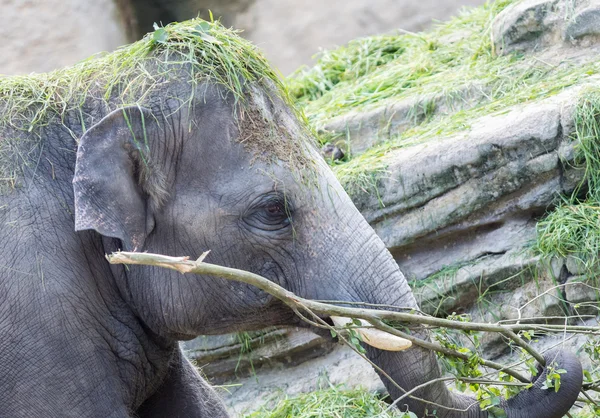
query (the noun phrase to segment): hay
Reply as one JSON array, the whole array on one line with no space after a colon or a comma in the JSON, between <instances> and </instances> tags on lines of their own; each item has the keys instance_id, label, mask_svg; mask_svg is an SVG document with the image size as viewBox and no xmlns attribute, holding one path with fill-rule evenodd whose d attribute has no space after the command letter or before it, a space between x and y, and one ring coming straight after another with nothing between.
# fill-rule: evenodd
<instances>
[{"instance_id":1,"label":"hay","mask_svg":"<svg viewBox=\"0 0 600 418\"><path fill-rule=\"evenodd\" d=\"M48 127L70 133L75 143L83 132L107 113L120 107L133 105L144 106L152 103L156 95L168 95L169 86L181 81L190 87L184 93L187 97L176 97L182 107L193 101L199 83L213 83L223 87L243 109L249 105L248 88L254 86L282 99L286 105L290 102L287 91L280 79L256 47L239 36L237 31L223 27L219 22L198 19L156 28L141 40L110 53L96 55L71 67L48 73L22 76L0 77L0 178L14 186L20 165L25 164L37 155L44 136L48 134L44 129ZM289 147L299 151L293 156L304 164L305 147L311 135L292 136ZM301 114L294 112L294 117L303 125L305 120ZM260 114L267 122L273 119L267 114ZM288 153L279 146L281 154ZM182 96L180 91L170 94Z\"/></svg>"}]
</instances>

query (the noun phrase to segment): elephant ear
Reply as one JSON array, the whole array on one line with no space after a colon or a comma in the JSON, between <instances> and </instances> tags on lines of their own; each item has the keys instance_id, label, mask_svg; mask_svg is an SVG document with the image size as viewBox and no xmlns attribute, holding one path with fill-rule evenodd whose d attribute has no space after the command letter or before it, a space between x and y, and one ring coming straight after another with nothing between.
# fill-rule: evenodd
<instances>
[{"instance_id":1,"label":"elephant ear","mask_svg":"<svg viewBox=\"0 0 600 418\"><path fill-rule=\"evenodd\" d=\"M92 229L105 236L119 238L127 250L140 249L153 227L153 217L151 212L165 196L164 178L156 166L153 167L148 139L155 136L159 128L157 120L148 109L136 107L129 107L113 111L92 127L82 137L79 144L73 182L75 210L75 230L79 231Z\"/></svg>"}]
</instances>

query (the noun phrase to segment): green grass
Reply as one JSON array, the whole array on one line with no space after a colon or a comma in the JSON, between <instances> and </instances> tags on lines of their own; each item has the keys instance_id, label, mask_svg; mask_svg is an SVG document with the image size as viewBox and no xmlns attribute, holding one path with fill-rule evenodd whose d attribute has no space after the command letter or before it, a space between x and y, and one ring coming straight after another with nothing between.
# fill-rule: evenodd
<instances>
[{"instance_id":1,"label":"green grass","mask_svg":"<svg viewBox=\"0 0 600 418\"><path fill-rule=\"evenodd\" d=\"M404 33L358 39L336 50L323 52L315 67L298 70L287 81L291 94L316 129L323 128L331 118L351 112L361 112L372 108L406 100L428 108L429 116L409 129L358 156L353 156L346 162L336 164L333 168L342 183L351 195L376 192L377 180L385 175L387 164L384 156L392 150L435 138L441 138L468 130L472 121L482 116L504 111L510 106L550 97L600 71L600 63L582 64L566 60L551 64L530 55L514 54L496 57L490 35L493 18L515 0L499 0L488 2L480 7L463 10L461 15L424 33ZM462 103L462 95L467 89L474 98ZM444 103L444 111L438 111L432 102Z\"/></svg>"},{"instance_id":2,"label":"green grass","mask_svg":"<svg viewBox=\"0 0 600 418\"><path fill-rule=\"evenodd\" d=\"M583 181L570 196L563 198L556 208L537 224L538 239L536 245L538 252L545 256L572 256L582 260L590 273L598 266L600 251L600 100L600 90L589 90L584 92L576 108L574 116L575 130L572 138L575 143L575 166L582 167L585 171Z\"/></svg>"},{"instance_id":3,"label":"green grass","mask_svg":"<svg viewBox=\"0 0 600 418\"><path fill-rule=\"evenodd\" d=\"M283 399L267 407L263 407L259 410L244 417L245 418L415 418L414 414L403 413L394 407L388 410L389 405L376 394L361 389L347 390L338 386L331 387L297 396Z\"/></svg>"}]
</instances>

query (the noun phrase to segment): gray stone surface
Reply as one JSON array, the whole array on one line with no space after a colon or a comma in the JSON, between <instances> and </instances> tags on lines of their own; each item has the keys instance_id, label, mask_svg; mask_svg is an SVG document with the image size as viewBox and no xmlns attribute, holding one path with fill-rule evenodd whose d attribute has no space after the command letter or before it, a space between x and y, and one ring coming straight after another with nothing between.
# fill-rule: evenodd
<instances>
[{"instance_id":1,"label":"gray stone surface","mask_svg":"<svg viewBox=\"0 0 600 418\"><path fill-rule=\"evenodd\" d=\"M600 307L600 289L596 280L590 280L584 276L573 276L567 280L565 288L566 297L568 301L574 304L574 310L581 315L597 315Z\"/></svg>"},{"instance_id":2,"label":"gray stone surface","mask_svg":"<svg viewBox=\"0 0 600 418\"><path fill-rule=\"evenodd\" d=\"M586 270L585 264L581 257L574 255L572 255L567 257L565 261L565 265L570 274L575 275L583 275L589 272Z\"/></svg>"},{"instance_id":3,"label":"gray stone surface","mask_svg":"<svg viewBox=\"0 0 600 418\"><path fill-rule=\"evenodd\" d=\"M181 344L188 355L203 371L210 378L212 383L220 384L242 377L246 377L265 369L282 368L294 366L313 358L325 355L332 350L333 344L330 339L326 339L318 336L306 329L292 328L280 328L258 333L246 334L246 341L242 344L235 334L231 334L219 336L204 336Z\"/></svg>"},{"instance_id":4,"label":"gray stone surface","mask_svg":"<svg viewBox=\"0 0 600 418\"><path fill-rule=\"evenodd\" d=\"M535 237L535 220L558 195L574 185L573 179L565 180L565 173L570 173L564 157L572 155L564 149L571 144L565 138L561 123L561 111L578 91L574 89L544 102L521 106L500 116L489 116L473 123L470 132L393 151L387 155L388 173L379 185L379 197L360 195L356 204L384 241L409 279L422 279L447 266L472 261L489 254L503 254L520 247Z\"/></svg>"},{"instance_id":5,"label":"gray stone surface","mask_svg":"<svg viewBox=\"0 0 600 418\"><path fill-rule=\"evenodd\" d=\"M0 5L0 15L2 22L0 29L0 74L16 74L34 72L43 72L73 64L93 54L114 49L123 44L127 43L126 26L115 0L1 0Z\"/></svg>"},{"instance_id":6,"label":"gray stone surface","mask_svg":"<svg viewBox=\"0 0 600 418\"><path fill-rule=\"evenodd\" d=\"M562 10L559 0L526 0L514 4L508 7L496 17L492 27L494 44L496 53L503 54L511 51L533 49L540 47L545 42L547 37L553 34L554 27L558 18L558 10Z\"/></svg>"},{"instance_id":7,"label":"gray stone surface","mask_svg":"<svg viewBox=\"0 0 600 418\"><path fill-rule=\"evenodd\" d=\"M470 85L448 93L428 97L410 98L383 104L366 111L350 112L328 120L324 125L316 128L321 130L339 134L344 138L343 147L354 155L362 153L367 149L401 133L434 115L439 116L470 108L486 95L486 87L476 85Z\"/></svg>"},{"instance_id":8,"label":"gray stone surface","mask_svg":"<svg viewBox=\"0 0 600 418\"><path fill-rule=\"evenodd\" d=\"M455 312L460 313L468 311L482 295L489 291L510 293L532 280L533 272L526 269L535 267L538 261L536 258L518 253L507 253L499 255L487 255L455 270L449 270L431 276L424 280L414 282L413 290L422 311L432 315L438 315ZM496 320L510 318L499 316ZM486 321L491 319L486 317Z\"/></svg>"},{"instance_id":9,"label":"gray stone surface","mask_svg":"<svg viewBox=\"0 0 600 418\"><path fill-rule=\"evenodd\" d=\"M222 387L219 391L230 412L234 417L241 416L247 411L253 411L259 406L272 400L276 400L286 396L292 396L328 387L330 383L334 385L342 384L349 388L363 388L369 391L385 392L385 389L381 381L368 362L360 357L348 347L340 345L336 345L331 353L326 356L313 359L294 367L265 369L256 375L236 380L230 384Z\"/></svg>"},{"instance_id":10,"label":"gray stone surface","mask_svg":"<svg viewBox=\"0 0 600 418\"><path fill-rule=\"evenodd\" d=\"M571 0L567 1L553 0L524 0L508 7L495 18L492 27L492 35L496 54L506 54L514 51L533 52L550 47L554 48L569 47L587 47L598 42L600 34L600 2L596 0Z\"/></svg>"},{"instance_id":11,"label":"gray stone surface","mask_svg":"<svg viewBox=\"0 0 600 418\"><path fill-rule=\"evenodd\" d=\"M564 37L568 40L577 40L586 36L596 36L600 35L600 2L595 1L593 5L582 10L565 26Z\"/></svg>"}]
</instances>

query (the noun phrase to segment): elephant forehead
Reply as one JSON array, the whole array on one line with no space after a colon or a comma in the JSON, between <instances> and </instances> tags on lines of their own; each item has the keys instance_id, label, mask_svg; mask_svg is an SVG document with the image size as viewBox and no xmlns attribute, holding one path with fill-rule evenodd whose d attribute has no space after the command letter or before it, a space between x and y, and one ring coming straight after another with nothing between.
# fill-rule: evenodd
<instances>
[{"instance_id":1,"label":"elephant forehead","mask_svg":"<svg viewBox=\"0 0 600 418\"><path fill-rule=\"evenodd\" d=\"M252 85L249 89L248 101L240 110L238 116L238 128L239 132L238 141L242 144L252 153L254 158L269 161L277 160L292 171L304 173L314 171L316 167L315 163L319 158L316 150L314 138L305 122L299 119L285 102L277 93L266 91L262 88Z\"/></svg>"}]
</instances>

